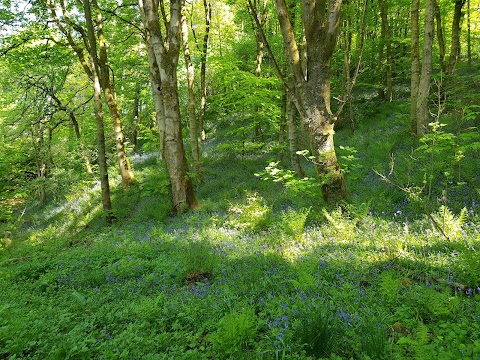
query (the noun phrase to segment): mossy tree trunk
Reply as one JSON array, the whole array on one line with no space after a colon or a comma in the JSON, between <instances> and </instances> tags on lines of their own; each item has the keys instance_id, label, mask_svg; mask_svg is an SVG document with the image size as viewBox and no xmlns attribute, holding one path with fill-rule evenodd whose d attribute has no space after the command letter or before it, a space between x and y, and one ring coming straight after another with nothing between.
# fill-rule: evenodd
<instances>
[{"instance_id":1,"label":"mossy tree trunk","mask_svg":"<svg viewBox=\"0 0 480 360\"><path fill-rule=\"evenodd\" d=\"M332 113L330 105L330 65L336 42L342 0L321 1L311 0L302 0L302 18L305 37L307 61L306 69L302 69L302 63L288 9L285 0L274 0L284 42L284 47L288 55L289 66L294 80L294 87L290 90L303 123L309 134L310 144L315 160L315 165L321 181L323 197L329 203L346 197L346 190L344 177L337 159L334 144L334 127L337 117Z\"/></svg>"}]
</instances>

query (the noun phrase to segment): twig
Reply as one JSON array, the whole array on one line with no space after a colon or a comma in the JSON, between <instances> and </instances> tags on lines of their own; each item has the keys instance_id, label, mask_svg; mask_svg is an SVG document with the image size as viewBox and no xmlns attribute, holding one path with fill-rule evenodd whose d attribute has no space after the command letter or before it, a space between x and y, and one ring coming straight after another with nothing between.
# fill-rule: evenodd
<instances>
[{"instance_id":1,"label":"twig","mask_svg":"<svg viewBox=\"0 0 480 360\"><path fill-rule=\"evenodd\" d=\"M422 202L420 196L417 196L419 204L421 205L422 209L427 216L432 222L435 228L449 241L450 241L450 239L438 222L434 218ZM411 197L412 195L408 188L403 187L393 182L383 174L382 174L377 171L373 169L374 173L380 177L383 181L392 186L400 190L405 193Z\"/></svg>"}]
</instances>

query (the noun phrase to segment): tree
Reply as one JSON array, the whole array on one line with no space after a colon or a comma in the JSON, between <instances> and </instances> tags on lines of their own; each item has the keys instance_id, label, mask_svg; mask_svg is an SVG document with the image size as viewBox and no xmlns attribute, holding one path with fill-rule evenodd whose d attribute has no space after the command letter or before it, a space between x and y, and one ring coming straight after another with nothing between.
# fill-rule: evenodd
<instances>
[{"instance_id":1,"label":"tree","mask_svg":"<svg viewBox=\"0 0 480 360\"><path fill-rule=\"evenodd\" d=\"M61 0L57 3L53 0L48 0L47 2L52 16L58 28L64 35L67 39L69 45L75 52L85 72L94 84L95 78L94 70L96 70L101 89L105 97L108 106L112 115L117 157L120 172L124 189L127 189L133 179L133 172L126 154L123 131L122 127L121 116L116 99L115 89L108 59L106 40L104 36L102 14L97 4L96 0L90 1L82 0L83 9L78 9L83 13L86 23L86 30L69 15L65 1ZM89 60L85 58L84 49L76 41L76 36L79 36L83 43L90 58ZM61 11L61 15L57 14L57 6L60 6ZM95 24L92 16L95 15ZM92 68L97 65L97 69Z\"/></svg>"},{"instance_id":2,"label":"tree","mask_svg":"<svg viewBox=\"0 0 480 360\"><path fill-rule=\"evenodd\" d=\"M302 0L302 22L305 35L307 62L305 71L302 67L301 57L285 0L275 0L275 5L284 43L284 47L288 57L289 68L293 75L294 86L290 87L285 83L293 97L294 101L303 123L309 132L310 144L315 160L315 164L317 171L321 177L323 198L327 201L333 201L346 197L345 181L336 156L334 144L334 126L338 116L332 114L330 100L330 79L331 61L336 42L342 2L341 0L322 1L310 0Z\"/></svg>"},{"instance_id":3,"label":"tree","mask_svg":"<svg viewBox=\"0 0 480 360\"><path fill-rule=\"evenodd\" d=\"M183 0L170 0L169 19L166 15L164 0L139 0L139 6L146 33L146 39L150 66L153 67L152 74L159 74L159 78L153 78L152 87L158 86L156 90L152 90L157 97L155 104L157 110L163 111L165 127L165 133L164 154L170 179L172 192L172 206L175 213L188 209L197 209L199 205L194 193L192 181L188 174L188 167L183 142L181 128L181 118L179 102L177 78L177 69L180 50L181 26L181 11L183 4ZM165 27L165 35L162 34L159 16L159 10L161 10L163 23Z\"/></svg>"},{"instance_id":4,"label":"tree","mask_svg":"<svg viewBox=\"0 0 480 360\"><path fill-rule=\"evenodd\" d=\"M205 140L206 136L205 135L204 125L205 113L207 98L206 72L207 56L209 40L212 8L211 1L209 0L203 0L204 7L205 23L205 31L202 44L201 61L201 69L200 74L201 82L200 86L201 94L200 100L199 119L199 129L201 133L201 139Z\"/></svg>"},{"instance_id":5,"label":"tree","mask_svg":"<svg viewBox=\"0 0 480 360\"><path fill-rule=\"evenodd\" d=\"M388 17L388 2L385 0L378 0L378 1L382 23L381 28L381 33L382 39L385 43L386 53L386 58L383 57L383 46L381 46L382 51L380 58L382 64L385 63L386 73L386 86L387 84L386 98L391 102L393 98L393 90L392 67L393 58L392 54L391 33Z\"/></svg>"},{"instance_id":6,"label":"tree","mask_svg":"<svg viewBox=\"0 0 480 360\"><path fill-rule=\"evenodd\" d=\"M417 0L414 0L412 7L412 87L411 91L412 101L412 124L415 128L415 132L418 136L422 136L427 132L428 126L429 111L428 106L428 98L431 84L432 62L432 55L434 32L434 22L435 0L427 0L426 3L425 15L424 36L422 60L422 65L420 70L417 50L418 42L418 37L415 40L414 36L418 36L418 14L419 9ZM417 13L413 14L414 10Z\"/></svg>"},{"instance_id":7,"label":"tree","mask_svg":"<svg viewBox=\"0 0 480 360\"><path fill-rule=\"evenodd\" d=\"M455 4L453 20L452 24L451 45L451 49L448 64L447 73L451 73L454 72L460 53L460 36L462 13L462 9L467 0L455 0Z\"/></svg>"}]
</instances>

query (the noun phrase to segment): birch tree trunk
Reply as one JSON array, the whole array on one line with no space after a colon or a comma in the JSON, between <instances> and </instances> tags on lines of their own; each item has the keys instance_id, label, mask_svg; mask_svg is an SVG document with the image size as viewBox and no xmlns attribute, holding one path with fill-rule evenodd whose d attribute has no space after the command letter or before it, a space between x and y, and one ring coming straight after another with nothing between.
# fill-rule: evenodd
<instances>
[{"instance_id":1,"label":"birch tree trunk","mask_svg":"<svg viewBox=\"0 0 480 360\"><path fill-rule=\"evenodd\" d=\"M182 0L170 0L170 19L166 25L167 33L164 40L162 36L158 12L158 3L154 0L138 0L147 36L148 45L153 51L154 59L159 70L161 85L159 89L163 98L156 101L163 102L165 124L165 133L164 154L171 183L173 212L177 213L185 210L198 208L199 206L194 194L192 182L188 175L188 169L181 131L181 121L177 82L177 68L180 49L181 19ZM163 7L163 0L159 5Z\"/></svg>"}]
</instances>

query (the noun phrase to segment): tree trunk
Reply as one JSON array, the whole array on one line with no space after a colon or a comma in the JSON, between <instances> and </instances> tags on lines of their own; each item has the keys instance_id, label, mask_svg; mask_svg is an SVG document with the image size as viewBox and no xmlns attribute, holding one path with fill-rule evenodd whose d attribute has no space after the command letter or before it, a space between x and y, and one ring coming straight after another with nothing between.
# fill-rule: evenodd
<instances>
[{"instance_id":1,"label":"tree trunk","mask_svg":"<svg viewBox=\"0 0 480 360\"><path fill-rule=\"evenodd\" d=\"M202 45L201 62L200 80L201 84L201 90L199 118L199 127L201 139L203 142L206 138L206 136L204 123L206 106L207 97L206 76L206 67L208 46L210 29L211 16L212 8L210 0L203 0L205 16L205 32Z\"/></svg>"},{"instance_id":2,"label":"tree trunk","mask_svg":"<svg viewBox=\"0 0 480 360\"><path fill-rule=\"evenodd\" d=\"M133 110L133 114L132 129L131 141L134 147L133 150L135 153L139 151L138 136L139 133L138 128L139 121L140 99L140 90L141 89L137 88L134 100Z\"/></svg>"},{"instance_id":3,"label":"tree trunk","mask_svg":"<svg viewBox=\"0 0 480 360\"><path fill-rule=\"evenodd\" d=\"M411 108L410 112L411 124L411 129L412 133L417 134L417 97L419 88L420 72L419 47L419 0L412 0L411 11Z\"/></svg>"},{"instance_id":4,"label":"tree trunk","mask_svg":"<svg viewBox=\"0 0 480 360\"><path fill-rule=\"evenodd\" d=\"M111 82L109 73L105 39L103 35L101 14L97 4L96 0L91 1L82 0L87 31L73 21L68 14L66 5L64 0L59 1L63 20L61 21L57 11L55 1L53 0L47 0L47 4L50 10L51 14L59 29L66 37L69 45L75 52L85 72L93 83L95 70L105 95L107 103L111 110L114 123L115 140L117 145L117 155L124 188L127 188L133 178L133 174L126 156L123 133L121 127L120 113L117 106L115 96L115 90ZM94 57L95 63L98 68L93 70L84 55L84 49L78 45L75 37L72 33L72 28L77 32L90 56ZM96 38L91 5L95 11L98 39ZM100 49L100 59L97 50L97 40L99 41Z\"/></svg>"},{"instance_id":5,"label":"tree trunk","mask_svg":"<svg viewBox=\"0 0 480 360\"><path fill-rule=\"evenodd\" d=\"M94 87L94 95L95 113L97 129L96 133L97 141L98 160L102 198L102 203L106 218L107 223L112 223L114 218L112 210L107 163L106 154L105 140L103 116L100 83L98 77L95 72Z\"/></svg>"},{"instance_id":6,"label":"tree trunk","mask_svg":"<svg viewBox=\"0 0 480 360\"><path fill-rule=\"evenodd\" d=\"M380 59L386 61L385 67L386 89L386 97L389 101L393 101L393 90L392 67L393 59L392 55L391 34L390 27L388 21L388 10L387 3L383 0L378 0L381 18L382 22L381 31L381 35L385 42L386 54L386 59Z\"/></svg>"},{"instance_id":7,"label":"tree trunk","mask_svg":"<svg viewBox=\"0 0 480 360\"><path fill-rule=\"evenodd\" d=\"M467 61L469 69L471 68L472 62L471 43L471 15L470 0L467 0L467 57Z\"/></svg>"},{"instance_id":8,"label":"tree trunk","mask_svg":"<svg viewBox=\"0 0 480 360\"><path fill-rule=\"evenodd\" d=\"M259 0L261 1L253 0L253 6L249 7L252 18L255 19L256 16L259 21L260 27L255 26L255 20L253 24L255 34L256 48L256 61L255 74L257 78L261 78L262 74L262 66L264 55L264 48L265 46L262 35L267 18L266 6L267 4L266 0ZM254 116L255 120L254 135L255 138L261 138L263 134L262 133L261 125L258 121L258 116ZM259 106L255 105L254 109L254 113L259 113Z\"/></svg>"},{"instance_id":9,"label":"tree trunk","mask_svg":"<svg viewBox=\"0 0 480 360\"><path fill-rule=\"evenodd\" d=\"M294 101L303 122L309 133L311 149L315 158L315 165L322 184L322 191L325 201L329 202L344 198L346 194L345 181L336 157L333 138L334 132L334 124L337 119L332 113L330 107L330 65L336 41L341 6L342 0L330 0L327 12L324 3L311 0L302 0L303 10L302 18L307 50L307 63L306 76L300 60L300 55L285 0L275 0L275 4L289 64L294 77L295 89L290 89L294 96Z\"/></svg>"},{"instance_id":10,"label":"tree trunk","mask_svg":"<svg viewBox=\"0 0 480 360\"><path fill-rule=\"evenodd\" d=\"M288 95L285 89L284 88L282 92L281 105L281 112L279 124L279 144L283 147L286 143L286 137L288 125L288 121L287 108L288 108L287 101ZM283 159L283 149L281 155Z\"/></svg>"},{"instance_id":11,"label":"tree trunk","mask_svg":"<svg viewBox=\"0 0 480 360\"><path fill-rule=\"evenodd\" d=\"M455 69L460 53L460 35L461 29L462 9L466 1L467 0L455 0L454 16L452 26L451 48L448 65L447 73L454 73Z\"/></svg>"},{"instance_id":12,"label":"tree trunk","mask_svg":"<svg viewBox=\"0 0 480 360\"><path fill-rule=\"evenodd\" d=\"M438 1L435 1L435 17L437 33L437 39L439 47L439 58L440 66L442 70L443 74L447 72L447 70L445 62L445 56L446 52L445 47L445 42L443 32L443 28L441 14L440 9L438 3Z\"/></svg>"},{"instance_id":13,"label":"tree trunk","mask_svg":"<svg viewBox=\"0 0 480 360\"><path fill-rule=\"evenodd\" d=\"M202 171L201 166L199 136L196 114L196 112L194 78L194 67L191 59L188 38L188 30L185 9L183 9L183 13L181 19L181 23L183 43L184 54L187 76L188 107L188 111L190 130L190 138L192 155L195 171L199 176Z\"/></svg>"},{"instance_id":14,"label":"tree trunk","mask_svg":"<svg viewBox=\"0 0 480 360\"><path fill-rule=\"evenodd\" d=\"M188 176L188 167L184 150L181 129L181 121L177 81L177 68L180 49L181 17L182 0L170 0L170 19L166 38L164 43L160 29L157 7L154 0L139 0L140 11L143 15L144 25L148 35L146 40L152 42L149 46L153 49L155 60L160 71L161 89L165 120L165 149L164 153L171 184L172 194L172 206L173 212L177 213L185 210L198 208L199 206L194 194L192 181Z\"/></svg>"},{"instance_id":15,"label":"tree trunk","mask_svg":"<svg viewBox=\"0 0 480 360\"><path fill-rule=\"evenodd\" d=\"M101 85L98 73L99 68L98 63L96 44L93 22L91 16L91 12L89 0L83 0L85 13L85 17L90 45L89 49L91 61L91 68L94 86L94 101L97 130L97 141L98 159L102 197L102 203L106 218L107 223L112 223L114 218L112 211L112 207L110 193L109 180L106 155L104 128L102 103L101 94Z\"/></svg>"},{"instance_id":16,"label":"tree trunk","mask_svg":"<svg viewBox=\"0 0 480 360\"><path fill-rule=\"evenodd\" d=\"M97 35L99 43L99 48L100 54L98 58L98 62L100 74L100 80L106 101L111 113L113 120L114 133L116 146L117 159L122 180L122 184L125 191L130 185L134 176L128 159L126 153L124 136L122 126L121 116L116 99L116 94L114 84L111 78L106 46L106 40L103 31L103 24L102 15L96 0L92 1L96 15L96 19Z\"/></svg>"},{"instance_id":17,"label":"tree trunk","mask_svg":"<svg viewBox=\"0 0 480 360\"><path fill-rule=\"evenodd\" d=\"M424 29L424 40L423 47L422 64L419 82L416 109L417 136L422 136L427 132L429 115L428 100L431 82L432 64L432 50L434 34L434 4L435 0L427 0L426 3L425 22Z\"/></svg>"}]
</instances>

